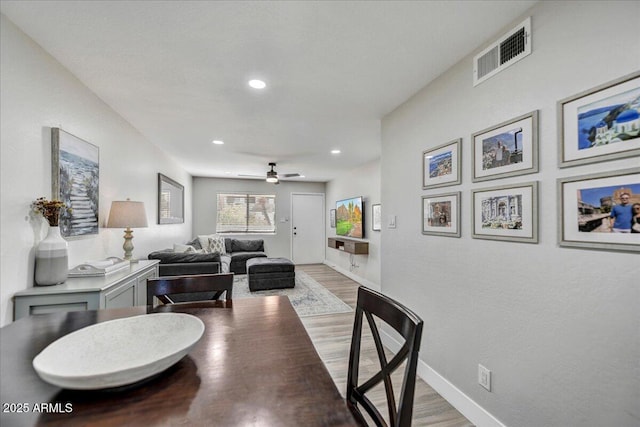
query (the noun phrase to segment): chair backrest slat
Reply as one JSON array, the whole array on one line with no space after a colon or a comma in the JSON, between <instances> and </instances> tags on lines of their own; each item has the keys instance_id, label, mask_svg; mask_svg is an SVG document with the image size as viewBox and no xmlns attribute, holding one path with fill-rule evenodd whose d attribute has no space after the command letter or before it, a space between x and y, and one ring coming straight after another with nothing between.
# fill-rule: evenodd
<instances>
[{"instance_id":1,"label":"chair backrest slat","mask_svg":"<svg viewBox=\"0 0 640 427\"><path fill-rule=\"evenodd\" d=\"M232 301L233 282L234 274L230 273L228 274L210 274L181 276L161 277L147 280L147 305L154 306L154 297L166 304L170 304L174 302L168 295L205 292L216 292L215 296L216 298L224 294L227 301Z\"/></svg>"},{"instance_id":2,"label":"chair backrest slat","mask_svg":"<svg viewBox=\"0 0 640 427\"><path fill-rule=\"evenodd\" d=\"M365 421L361 408L365 410L377 426L407 427L411 425L418 356L422 334L423 322L415 313L393 299L364 287L359 287L349 361L347 384L347 402L354 413L361 421ZM364 382L358 384L359 367L363 322L365 316L371 330L381 369ZM375 318L389 325L400 334L405 341L401 348L389 362L386 357ZM367 392L383 381L386 396L389 425L379 411L366 396ZM397 404L390 375L406 360L406 363L399 398Z\"/></svg>"}]
</instances>

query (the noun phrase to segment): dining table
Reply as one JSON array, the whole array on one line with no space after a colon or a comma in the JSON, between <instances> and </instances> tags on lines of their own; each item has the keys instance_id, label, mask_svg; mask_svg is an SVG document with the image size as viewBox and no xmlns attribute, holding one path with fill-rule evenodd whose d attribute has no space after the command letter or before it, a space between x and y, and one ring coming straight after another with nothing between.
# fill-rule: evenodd
<instances>
[{"instance_id":1,"label":"dining table","mask_svg":"<svg viewBox=\"0 0 640 427\"><path fill-rule=\"evenodd\" d=\"M339 426L359 425L348 408L288 298L284 296L266 296L225 301L212 301L60 313L31 315L0 328L0 383L2 408L0 423L2 427L41 426ZM62 388L42 380L32 366L33 359L51 343L66 335L85 327L112 320L160 312L186 313L197 317L204 323L205 329L202 337L186 356L161 373L129 385L107 389L77 390Z\"/></svg>"}]
</instances>

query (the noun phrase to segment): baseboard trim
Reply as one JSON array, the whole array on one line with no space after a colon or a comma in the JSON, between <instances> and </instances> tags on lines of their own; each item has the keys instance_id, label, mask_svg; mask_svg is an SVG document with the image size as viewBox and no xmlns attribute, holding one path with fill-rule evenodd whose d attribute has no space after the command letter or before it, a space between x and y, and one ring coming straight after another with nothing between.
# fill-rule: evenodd
<instances>
[{"instance_id":1,"label":"baseboard trim","mask_svg":"<svg viewBox=\"0 0 640 427\"><path fill-rule=\"evenodd\" d=\"M324 259L323 265L324 264L342 274L348 277L358 283L368 288L378 291L381 291L380 286L362 277L357 275L350 271L337 265L334 263Z\"/></svg>"},{"instance_id":2,"label":"baseboard trim","mask_svg":"<svg viewBox=\"0 0 640 427\"><path fill-rule=\"evenodd\" d=\"M491 414L479 405L454 385L424 362L419 359L417 370L417 374L421 378L477 427L507 427ZM385 331L381 329L380 334L384 345L396 354L402 345Z\"/></svg>"}]
</instances>

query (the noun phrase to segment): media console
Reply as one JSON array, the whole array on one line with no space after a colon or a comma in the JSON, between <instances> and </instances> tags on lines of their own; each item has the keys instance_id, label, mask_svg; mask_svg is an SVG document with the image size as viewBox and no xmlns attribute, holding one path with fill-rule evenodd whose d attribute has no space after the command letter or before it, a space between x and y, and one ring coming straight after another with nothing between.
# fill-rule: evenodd
<instances>
[{"instance_id":1,"label":"media console","mask_svg":"<svg viewBox=\"0 0 640 427\"><path fill-rule=\"evenodd\" d=\"M354 254L368 254L368 242L344 238L337 237L328 238L328 247L339 250L349 253Z\"/></svg>"}]
</instances>

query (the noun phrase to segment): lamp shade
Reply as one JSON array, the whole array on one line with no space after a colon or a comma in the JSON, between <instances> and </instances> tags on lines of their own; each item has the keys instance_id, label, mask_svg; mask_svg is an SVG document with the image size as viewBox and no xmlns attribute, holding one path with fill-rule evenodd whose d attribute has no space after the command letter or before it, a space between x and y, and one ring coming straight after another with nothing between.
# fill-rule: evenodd
<instances>
[{"instance_id":1,"label":"lamp shade","mask_svg":"<svg viewBox=\"0 0 640 427\"><path fill-rule=\"evenodd\" d=\"M146 213L143 202L139 202L127 200L125 201L114 201L112 202L109 216L107 224L107 228L139 228L148 226Z\"/></svg>"}]
</instances>

